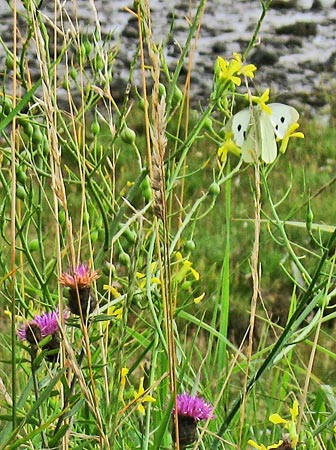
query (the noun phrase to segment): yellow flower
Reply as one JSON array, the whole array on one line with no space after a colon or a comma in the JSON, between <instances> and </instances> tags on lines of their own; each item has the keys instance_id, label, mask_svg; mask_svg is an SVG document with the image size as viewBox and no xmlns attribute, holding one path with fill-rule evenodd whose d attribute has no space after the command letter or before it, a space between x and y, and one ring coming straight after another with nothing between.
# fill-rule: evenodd
<instances>
[{"instance_id":1,"label":"yellow flower","mask_svg":"<svg viewBox=\"0 0 336 450\"><path fill-rule=\"evenodd\" d=\"M129 370L128 368L124 367L121 370L120 391L119 389L119 400L122 401L123 404L125 404L124 399L124 391L126 382L126 378L128 374Z\"/></svg>"},{"instance_id":2,"label":"yellow flower","mask_svg":"<svg viewBox=\"0 0 336 450\"><path fill-rule=\"evenodd\" d=\"M203 299L205 296L205 292L203 293L199 296L194 298L194 300L193 300L195 304L199 304Z\"/></svg>"},{"instance_id":3,"label":"yellow flower","mask_svg":"<svg viewBox=\"0 0 336 450\"><path fill-rule=\"evenodd\" d=\"M283 441L281 440L276 444L271 444L273 445L266 446L263 444L258 444L254 441L249 439L248 444L254 448L255 448L259 450L267 450L274 449L280 447L283 443Z\"/></svg>"},{"instance_id":4,"label":"yellow flower","mask_svg":"<svg viewBox=\"0 0 336 450\"><path fill-rule=\"evenodd\" d=\"M110 305L107 310L107 315L111 316L115 316L117 320L121 320L122 319L123 309L122 307L117 307L114 305ZM114 299L117 299L122 296L119 292L114 286L105 284L104 286L103 284L103 289L109 291L112 295ZM108 322L109 321L104 321L104 328L103 326L104 332L107 326Z\"/></svg>"},{"instance_id":5,"label":"yellow flower","mask_svg":"<svg viewBox=\"0 0 336 450\"><path fill-rule=\"evenodd\" d=\"M136 277L138 280L138 284L141 289L145 289L147 281L146 275L140 272L138 272L136 273ZM155 277L151 277L150 282L151 285L157 284L161 284L161 280L157 277L153 276ZM150 266L150 273L153 274L153 273L156 269L156 263L154 262L152 262Z\"/></svg>"},{"instance_id":6,"label":"yellow flower","mask_svg":"<svg viewBox=\"0 0 336 450\"><path fill-rule=\"evenodd\" d=\"M234 136L233 135L232 131L229 131L225 132L225 140L224 144L220 147L218 148L217 153L218 156L223 164L224 165L226 164L227 158L228 153L230 152L236 155L236 156L240 156L241 152L240 148L236 145L232 138Z\"/></svg>"},{"instance_id":7,"label":"yellow flower","mask_svg":"<svg viewBox=\"0 0 336 450\"><path fill-rule=\"evenodd\" d=\"M234 83L235 85L240 86L241 84L241 80L239 76L236 76L241 69L242 65L241 61L234 59L228 61L221 57L217 57L217 64L219 71L219 78L225 81L230 81Z\"/></svg>"},{"instance_id":8,"label":"yellow flower","mask_svg":"<svg viewBox=\"0 0 336 450\"><path fill-rule=\"evenodd\" d=\"M143 386L144 378L145 377L141 377L139 384L139 388L137 392L135 390L134 393L134 398L138 403L138 411L143 415L145 415L145 409L143 405L143 403L148 402L154 402L156 401L152 396L148 395L143 395L145 394L145 390Z\"/></svg>"},{"instance_id":9,"label":"yellow flower","mask_svg":"<svg viewBox=\"0 0 336 450\"><path fill-rule=\"evenodd\" d=\"M245 94L245 97L248 101L251 97L252 102L253 102L259 105L262 110L269 114L272 114L272 112L271 108L265 103L269 101L269 89L267 88L263 94L259 97L260 96L251 96L250 98L248 94Z\"/></svg>"},{"instance_id":10,"label":"yellow flower","mask_svg":"<svg viewBox=\"0 0 336 450\"><path fill-rule=\"evenodd\" d=\"M291 448L295 449L298 442L298 435L296 429L296 419L299 413L297 400L294 400L292 409L291 407L290 409L291 417L290 421L283 418L278 414L277 413L270 415L269 419L272 423L277 424L283 424L286 429L288 430L291 443Z\"/></svg>"},{"instance_id":11,"label":"yellow flower","mask_svg":"<svg viewBox=\"0 0 336 450\"><path fill-rule=\"evenodd\" d=\"M301 132L296 132L300 125L297 123L293 123L289 128L287 132L281 141L281 145L279 150L281 153L285 153L286 150L288 145L290 137L291 138L304 138L304 134Z\"/></svg>"},{"instance_id":12,"label":"yellow flower","mask_svg":"<svg viewBox=\"0 0 336 450\"><path fill-rule=\"evenodd\" d=\"M185 279L190 272L191 274L196 281L198 281L200 277L199 272L196 271L192 266L192 262L187 259L184 259L181 253L177 252L175 256L177 262L182 262L182 266L175 275L174 278L175 282L179 283Z\"/></svg>"},{"instance_id":13,"label":"yellow flower","mask_svg":"<svg viewBox=\"0 0 336 450\"><path fill-rule=\"evenodd\" d=\"M241 66L238 72L238 75L242 75L248 78L254 78L254 73L257 69L257 67L253 64L243 65L242 61L242 57L241 55L237 53L233 53L234 59L240 62Z\"/></svg>"}]
</instances>

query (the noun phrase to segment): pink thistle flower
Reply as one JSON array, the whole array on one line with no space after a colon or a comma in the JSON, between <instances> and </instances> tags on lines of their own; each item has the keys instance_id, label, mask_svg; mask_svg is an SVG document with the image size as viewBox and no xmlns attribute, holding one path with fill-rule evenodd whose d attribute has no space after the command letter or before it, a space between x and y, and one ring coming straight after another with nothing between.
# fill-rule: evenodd
<instances>
[{"instance_id":1,"label":"pink thistle flower","mask_svg":"<svg viewBox=\"0 0 336 450\"><path fill-rule=\"evenodd\" d=\"M24 324L17 330L17 334L20 340L28 342L31 346L32 358L35 358L37 350L37 346L45 337L50 336L51 338L41 347L48 352L45 356L47 361L55 363L58 359L60 346L59 331L59 312L57 308L56 310L50 312L35 316L34 319ZM68 314L64 311L64 318L66 318Z\"/></svg>"},{"instance_id":2,"label":"pink thistle flower","mask_svg":"<svg viewBox=\"0 0 336 450\"><path fill-rule=\"evenodd\" d=\"M174 406L172 413L174 418L175 412L177 409L178 421L178 437L180 448L183 449L195 442L197 435L197 425L200 420L214 419L213 411L213 407L202 398L184 393L177 396L176 401L176 410ZM172 433L173 441L176 442L176 428L174 423Z\"/></svg>"},{"instance_id":3,"label":"pink thistle flower","mask_svg":"<svg viewBox=\"0 0 336 450\"><path fill-rule=\"evenodd\" d=\"M50 312L35 316L33 320L23 325L18 329L17 334L20 340L26 340L31 343L35 344L47 336L55 334L59 329L58 323L59 317L59 311L55 310Z\"/></svg>"},{"instance_id":4,"label":"pink thistle flower","mask_svg":"<svg viewBox=\"0 0 336 450\"><path fill-rule=\"evenodd\" d=\"M213 414L213 407L202 398L197 396L191 396L186 393L177 396L177 414L180 416L184 416L189 417L197 421L201 420L214 419L215 417ZM173 415L175 412L175 408L173 408Z\"/></svg>"},{"instance_id":5,"label":"pink thistle flower","mask_svg":"<svg viewBox=\"0 0 336 450\"><path fill-rule=\"evenodd\" d=\"M78 266L71 269L67 272L63 272L59 278L60 283L65 286L73 289L80 288L89 288L95 279L96 280L100 276L96 270L91 270L87 264L80 263Z\"/></svg>"},{"instance_id":6,"label":"pink thistle flower","mask_svg":"<svg viewBox=\"0 0 336 450\"><path fill-rule=\"evenodd\" d=\"M72 313L81 316L85 319L87 315L93 312L97 304L97 301L91 290L91 284L100 276L96 270L91 270L87 264L80 263L77 267L69 270L69 272L63 272L59 279L61 284L69 288L68 307Z\"/></svg>"}]
</instances>

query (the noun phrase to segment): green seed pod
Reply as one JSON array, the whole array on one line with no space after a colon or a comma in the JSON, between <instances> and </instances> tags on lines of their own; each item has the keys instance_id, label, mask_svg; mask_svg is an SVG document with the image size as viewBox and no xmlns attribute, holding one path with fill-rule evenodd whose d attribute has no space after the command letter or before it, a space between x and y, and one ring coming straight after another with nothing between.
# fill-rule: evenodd
<instances>
[{"instance_id":1,"label":"green seed pod","mask_svg":"<svg viewBox=\"0 0 336 450\"><path fill-rule=\"evenodd\" d=\"M69 74L71 78L75 81L77 78L77 71L75 67L71 67Z\"/></svg>"},{"instance_id":2,"label":"green seed pod","mask_svg":"<svg viewBox=\"0 0 336 450\"><path fill-rule=\"evenodd\" d=\"M27 176L25 170L21 167L17 167L16 172L16 177L17 181L23 185L25 185L27 180Z\"/></svg>"},{"instance_id":3,"label":"green seed pod","mask_svg":"<svg viewBox=\"0 0 336 450\"><path fill-rule=\"evenodd\" d=\"M124 142L128 144L133 145L135 141L136 137L136 133L126 125L125 125L122 130L120 136L123 142Z\"/></svg>"},{"instance_id":4,"label":"green seed pod","mask_svg":"<svg viewBox=\"0 0 336 450\"><path fill-rule=\"evenodd\" d=\"M166 90L165 86L161 83L159 83L159 91L160 97L166 97Z\"/></svg>"},{"instance_id":5,"label":"green seed pod","mask_svg":"<svg viewBox=\"0 0 336 450\"><path fill-rule=\"evenodd\" d=\"M14 66L14 60L12 56L8 52L6 58L5 63L7 70L12 70Z\"/></svg>"},{"instance_id":6,"label":"green seed pod","mask_svg":"<svg viewBox=\"0 0 336 450\"><path fill-rule=\"evenodd\" d=\"M16 197L21 200L24 201L27 196L26 190L25 189L22 185L18 185L16 189Z\"/></svg>"},{"instance_id":7,"label":"green seed pod","mask_svg":"<svg viewBox=\"0 0 336 450\"><path fill-rule=\"evenodd\" d=\"M126 252L122 251L119 255L118 258L119 262L124 265L128 268L130 267L130 257Z\"/></svg>"},{"instance_id":8,"label":"green seed pod","mask_svg":"<svg viewBox=\"0 0 336 450\"><path fill-rule=\"evenodd\" d=\"M32 239L29 243L28 248L30 252L33 252L38 250L39 248L39 240L37 239Z\"/></svg>"},{"instance_id":9,"label":"green seed pod","mask_svg":"<svg viewBox=\"0 0 336 450\"><path fill-rule=\"evenodd\" d=\"M149 178L150 177L146 176L140 185L141 192L144 198L147 202L151 201L152 197L152 192Z\"/></svg>"},{"instance_id":10,"label":"green seed pod","mask_svg":"<svg viewBox=\"0 0 336 450\"><path fill-rule=\"evenodd\" d=\"M59 224L61 225L61 226L65 224L66 217L64 209L60 209L58 215Z\"/></svg>"},{"instance_id":11,"label":"green seed pod","mask_svg":"<svg viewBox=\"0 0 336 450\"><path fill-rule=\"evenodd\" d=\"M185 250L188 252L194 251L196 247L195 243L192 239L188 239L190 240L187 240L184 246Z\"/></svg>"},{"instance_id":12,"label":"green seed pod","mask_svg":"<svg viewBox=\"0 0 336 450\"><path fill-rule=\"evenodd\" d=\"M209 189L209 193L214 196L218 196L220 192L220 188L219 184L214 181L210 186Z\"/></svg>"},{"instance_id":13,"label":"green seed pod","mask_svg":"<svg viewBox=\"0 0 336 450\"><path fill-rule=\"evenodd\" d=\"M192 286L192 282L190 281L184 281L182 284L181 289L185 291L188 291Z\"/></svg>"},{"instance_id":14,"label":"green seed pod","mask_svg":"<svg viewBox=\"0 0 336 450\"><path fill-rule=\"evenodd\" d=\"M91 53L92 47L92 46L89 40L86 39L84 42L84 45L86 56L89 57Z\"/></svg>"},{"instance_id":15,"label":"green seed pod","mask_svg":"<svg viewBox=\"0 0 336 450\"><path fill-rule=\"evenodd\" d=\"M7 97L4 97L2 102L3 112L6 116L7 115L13 110L13 104L11 99Z\"/></svg>"},{"instance_id":16,"label":"green seed pod","mask_svg":"<svg viewBox=\"0 0 336 450\"><path fill-rule=\"evenodd\" d=\"M183 96L183 94L180 88L175 85L174 87L173 94L172 102L174 106L176 106L180 104L182 100Z\"/></svg>"},{"instance_id":17,"label":"green seed pod","mask_svg":"<svg viewBox=\"0 0 336 450\"><path fill-rule=\"evenodd\" d=\"M62 83L62 87L63 89L68 90L69 86L69 82L67 78L65 77L64 76Z\"/></svg>"},{"instance_id":18,"label":"green seed pod","mask_svg":"<svg viewBox=\"0 0 336 450\"><path fill-rule=\"evenodd\" d=\"M34 145L38 145L42 143L43 141L43 134L39 126L34 126L34 129L32 137L32 141Z\"/></svg>"},{"instance_id":19,"label":"green seed pod","mask_svg":"<svg viewBox=\"0 0 336 450\"><path fill-rule=\"evenodd\" d=\"M102 271L104 275L109 276L111 273L113 277L113 275L115 272L115 266L109 262L107 261L105 261L102 268Z\"/></svg>"},{"instance_id":20,"label":"green seed pod","mask_svg":"<svg viewBox=\"0 0 336 450\"><path fill-rule=\"evenodd\" d=\"M100 55L98 54L97 54L94 61L95 69L99 71L99 70L103 70L104 68L104 62Z\"/></svg>"},{"instance_id":21,"label":"green seed pod","mask_svg":"<svg viewBox=\"0 0 336 450\"><path fill-rule=\"evenodd\" d=\"M145 101L143 97L139 96L138 97L138 103L139 107L143 112L145 109ZM146 102L147 107L148 109L148 104L149 106L147 99Z\"/></svg>"},{"instance_id":22,"label":"green seed pod","mask_svg":"<svg viewBox=\"0 0 336 450\"><path fill-rule=\"evenodd\" d=\"M97 230L92 230L90 234L90 238L92 243L95 243L98 239L99 235L99 231Z\"/></svg>"},{"instance_id":23,"label":"green seed pod","mask_svg":"<svg viewBox=\"0 0 336 450\"><path fill-rule=\"evenodd\" d=\"M94 136L95 136L99 133L100 129L100 126L98 121L96 120L94 120L91 125L91 130Z\"/></svg>"},{"instance_id":24,"label":"green seed pod","mask_svg":"<svg viewBox=\"0 0 336 450\"><path fill-rule=\"evenodd\" d=\"M24 133L30 138L32 137L34 132L34 128L32 124L30 122L26 121L22 123L22 125Z\"/></svg>"},{"instance_id":25,"label":"green seed pod","mask_svg":"<svg viewBox=\"0 0 336 450\"><path fill-rule=\"evenodd\" d=\"M213 130L212 119L209 117L207 117L204 122L203 125L203 127L207 130L211 132L213 132Z\"/></svg>"},{"instance_id":26,"label":"green seed pod","mask_svg":"<svg viewBox=\"0 0 336 450\"><path fill-rule=\"evenodd\" d=\"M134 232L128 228L124 230L123 235L129 243L133 245L136 241L136 237L137 237L135 232Z\"/></svg>"}]
</instances>

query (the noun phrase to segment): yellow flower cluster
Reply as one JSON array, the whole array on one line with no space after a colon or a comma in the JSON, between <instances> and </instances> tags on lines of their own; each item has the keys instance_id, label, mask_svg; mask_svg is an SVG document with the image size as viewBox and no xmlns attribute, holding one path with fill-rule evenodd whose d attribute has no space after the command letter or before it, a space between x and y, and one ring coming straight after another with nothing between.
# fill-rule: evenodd
<instances>
[{"instance_id":1,"label":"yellow flower cluster","mask_svg":"<svg viewBox=\"0 0 336 450\"><path fill-rule=\"evenodd\" d=\"M290 410L291 418L287 420L283 418L277 413L271 414L268 419L274 424L282 424L288 432L289 437L289 441L286 440L286 444L288 441L291 449L296 449L298 442L298 436L296 422L297 424L297 419L299 412L297 399L293 401L293 406ZM266 446L263 444L259 444L252 440L249 440L248 443L250 446L259 450L264 450L275 449L281 447L284 443L283 439L277 443Z\"/></svg>"},{"instance_id":2,"label":"yellow flower cluster","mask_svg":"<svg viewBox=\"0 0 336 450\"><path fill-rule=\"evenodd\" d=\"M232 82L234 85L239 86L241 85L241 77L254 78L254 73L258 68L252 64L244 65L241 54L234 53L232 59L228 61L221 57L217 57L217 70L218 76L221 81L228 82Z\"/></svg>"}]
</instances>

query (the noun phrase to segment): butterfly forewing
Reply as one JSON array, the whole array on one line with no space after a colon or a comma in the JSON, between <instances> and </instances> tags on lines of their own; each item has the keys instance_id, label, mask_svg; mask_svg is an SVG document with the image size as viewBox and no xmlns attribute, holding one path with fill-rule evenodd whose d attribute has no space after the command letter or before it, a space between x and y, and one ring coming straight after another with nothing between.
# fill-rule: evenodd
<instances>
[{"instance_id":1,"label":"butterfly forewing","mask_svg":"<svg viewBox=\"0 0 336 450\"><path fill-rule=\"evenodd\" d=\"M297 122L299 118L299 114L296 109L290 106L279 103L272 103L268 105L272 111L271 118L271 122L274 128L274 132L278 138L283 139L291 125Z\"/></svg>"},{"instance_id":2,"label":"butterfly forewing","mask_svg":"<svg viewBox=\"0 0 336 450\"><path fill-rule=\"evenodd\" d=\"M238 147L242 147L247 137L248 130L250 127L250 123L251 113L249 108L246 108L234 115L232 121L232 130L234 137L235 142Z\"/></svg>"},{"instance_id":3,"label":"butterfly forewing","mask_svg":"<svg viewBox=\"0 0 336 450\"><path fill-rule=\"evenodd\" d=\"M261 152L261 158L266 164L272 163L275 159L277 155L277 147L275 137L275 133L273 125L271 121L271 116L266 112L262 110L260 117L260 130Z\"/></svg>"}]
</instances>

